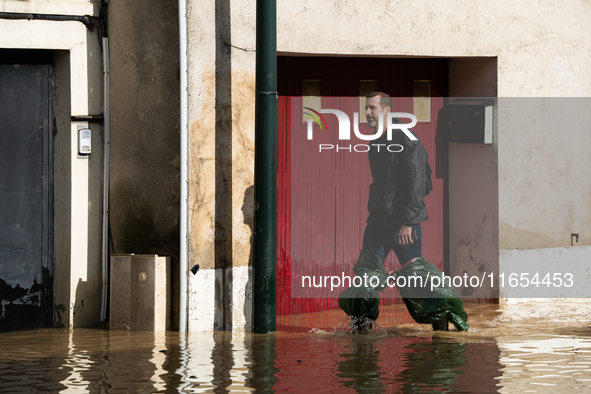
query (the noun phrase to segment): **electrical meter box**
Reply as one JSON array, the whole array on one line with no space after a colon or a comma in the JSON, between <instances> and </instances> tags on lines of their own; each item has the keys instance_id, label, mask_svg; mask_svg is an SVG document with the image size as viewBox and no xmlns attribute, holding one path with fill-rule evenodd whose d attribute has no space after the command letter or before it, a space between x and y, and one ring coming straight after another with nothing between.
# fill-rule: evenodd
<instances>
[{"instance_id":1,"label":"electrical meter box","mask_svg":"<svg viewBox=\"0 0 591 394\"><path fill-rule=\"evenodd\" d=\"M140 331L163 331L170 328L170 258L156 255L126 254L112 254L110 269L110 302L109 325L110 329Z\"/></svg>"},{"instance_id":2,"label":"electrical meter box","mask_svg":"<svg viewBox=\"0 0 591 394\"><path fill-rule=\"evenodd\" d=\"M444 112L447 124L449 142L477 143L484 144L492 144L493 136L493 115L494 101L490 99L455 99L444 106Z\"/></svg>"}]
</instances>

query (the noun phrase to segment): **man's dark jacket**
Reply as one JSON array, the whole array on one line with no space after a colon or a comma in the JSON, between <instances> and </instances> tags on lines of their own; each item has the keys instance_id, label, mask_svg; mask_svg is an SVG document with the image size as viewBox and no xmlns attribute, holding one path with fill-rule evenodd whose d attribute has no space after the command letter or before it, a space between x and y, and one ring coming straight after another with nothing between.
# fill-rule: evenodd
<instances>
[{"instance_id":1,"label":"man's dark jacket","mask_svg":"<svg viewBox=\"0 0 591 394\"><path fill-rule=\"evenodd\" d=\"M368 206L369 216L366 222L388 228L399 228L401 224L412 226L429 219L424 198L432 189L431 178L431 169L428 163L428 155L420 140L413 141L400 130L393 130L392 141L386 140L385 135L372 143L377 144L386 144L378 150L374 145L369 152L369 160L373 181L370 187ZM386 147L392 144L400 144L403 148L402 152L389 152ZM393 146L391 150L400 150L400 147Z\"/></svg>"}]
</instances>

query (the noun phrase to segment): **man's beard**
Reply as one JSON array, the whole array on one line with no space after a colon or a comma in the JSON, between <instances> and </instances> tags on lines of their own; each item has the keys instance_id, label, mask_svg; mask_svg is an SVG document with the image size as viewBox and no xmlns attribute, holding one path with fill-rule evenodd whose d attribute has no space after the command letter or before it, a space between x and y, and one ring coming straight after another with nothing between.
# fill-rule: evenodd
<instances>
[{"instance_id":1,"label":"man's beard","mask_svg":"<svg viewBox=\"0 0 591 394\"><path fill-rule=\"evenodd\" d=\"M374 129L374 130L377 129L378 125L378 120L374 117L367 117L367 123L368 127Z\"/></svg>"}]
</instances>

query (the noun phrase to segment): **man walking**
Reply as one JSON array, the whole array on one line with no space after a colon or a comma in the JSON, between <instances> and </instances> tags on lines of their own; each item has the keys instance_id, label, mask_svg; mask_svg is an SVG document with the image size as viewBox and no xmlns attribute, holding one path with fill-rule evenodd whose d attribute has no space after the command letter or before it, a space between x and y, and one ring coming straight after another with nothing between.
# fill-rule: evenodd
<instances>
[{"instance_id":1,"label":"man walking","mask_svg":"<svg viewBox=\"0 0 591 394\"><path fill-rule=\"evenodd\" d=\"M431 169L428 163L428 154L419 139L411 140L402 130L394 129L391 141L384 141L387 136L385 131L376 143L397 144L403 148L394 152L387 150L369 150L369 160L373 181L370 187L368 205L369 214L363 238L363 247L371 247L376 253L383 264L389 253L393 250L402 266L413 262L422 256L422 232L420 223L429 219L424 199L432 189L432 184L430 179ZM385 93L375 92L367 95L365 109L368 126L378 132L381 116L383 128L387 130L388 113L392 111L392 98ZM447 330L447 320L433 324L433 330ZM399 123L399 119L393 118L394 122Z\"/></svg>"},{"instance_id":2,"label":"man walking","mask_svg":"<svg viewBox=\"0 0 591 394\"><path fill-rule=\"evenodd\" d=\"M372 327L371 322L379 317L379 293L388 279L383 264L390 251L394 251L401 266L395 276L415 278L415 286L402 287L398 289L414 321L423 324L432 324L434 330L447 330L450 320L458 331L469 329L462 301L451 284L428 288L416 287L416 277L426 279L430 276L438 276L443 273L422 257L422 233L420 223L429 219L424 198L432 190L431 175L427 152L416 136L406 129L395 129L385 133L375 140L369 152L369 160L373 181L370 187L368 203L369 214L363 238L363 247L353 270L357 276L376 276L381 284L356 288L351 286L339 295L339 305L353 320L353 332L363 333ZM400 120L387 116L392 110L392 100L386 93L374 92L366 97L365 109L368 126L378 134L388 129L388 120L399 124ZM396 149L385 148L395 145Z\"/></svg>"},{"instance_id":3,"label":"man walking","mask_svg":"<svg viewBox=\"0 0 591 394\"><path fill-rule=\"evenodd\" d=\"M369 151L369 160L373 181L370 186L368 206L369 215L363 238L363 247L371 246L383 263L391 250L393 250L402 266L414 260L422 255L422 235L420 223L429 219L424 199L432 188L430 177L431 170L428 161L427 152L419 140L412 140L400 130L395 129L392 134L392 141L386 141L386 132L375 143L398 144L402 147L402 151L392 152L382 147L379 152L376 148ZM368 126L377 131L380 121L378 117L382 117L383 127L387 128L388 113L392 111L392 98L385 93L375 92L367 95L365 107Z\"/></svg>"}]
</instances>

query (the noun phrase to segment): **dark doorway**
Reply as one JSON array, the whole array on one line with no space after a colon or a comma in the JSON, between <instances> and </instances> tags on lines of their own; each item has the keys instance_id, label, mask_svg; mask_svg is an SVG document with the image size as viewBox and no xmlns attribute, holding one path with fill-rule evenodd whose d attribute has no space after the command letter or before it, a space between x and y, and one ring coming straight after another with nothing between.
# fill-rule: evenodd
<instances>
[{"instance_id":1,"label":"dark doorway","mask_svg":"<svg viewBox=\"0 0 591 394\"><path fill-rule=\"evenodd\" d=\"M39 64L50 60L47 52L32 51L23 56L12 57L12 64L6 64L7 56L2 56L3 60L0 65L0 224L0 331L31 329L52 326L53 290L53 105L53 68L51 64Z\"/></svg>"},{"instance_id":2,"label":"dark doorway","mask_svg":"<svg viewBox=\"0 0 591 394\"><path fill-rule=\"evenodd\" d=\"M433 171L432 180L435 188L425 200L429 211L429 220L423 223L423 257L441 269L445 268L448 253L447 192L447 138L437 132L438 111L443 105L443 98L448 96L448 59L415 59L331 57L278 57L278 186L277 315L312 312L338 308L337 298L292 298L291 288L292 278L298 276L292 269L293 262L311 267L315 275L341 275L344 271L339 266L351 267L359 253L367 214L367 196L371 177L360 170L365 166L369 171L367 155L357 155L354 159L345 161L336 153L309 156L297 146L291 144L291 102L306 96L322 96L321 107L336 108L333 104L339 101L339 97L357 98L373 91L382 91L393 97L396 112L419 113L413 98L426 98L430 104L423 111L423 117L413 129L427 150ZM400 266L392 252L384 264L391 272ZM319 261L323 264L334 262L334 272L315 271ZM299 169L309 167L320 169L303 172ZM395 302L395 298L388 298L383 303Z\"/></svg>"}]
</instances>

